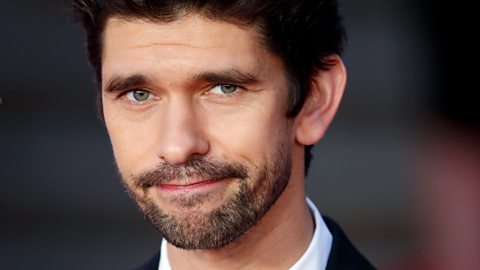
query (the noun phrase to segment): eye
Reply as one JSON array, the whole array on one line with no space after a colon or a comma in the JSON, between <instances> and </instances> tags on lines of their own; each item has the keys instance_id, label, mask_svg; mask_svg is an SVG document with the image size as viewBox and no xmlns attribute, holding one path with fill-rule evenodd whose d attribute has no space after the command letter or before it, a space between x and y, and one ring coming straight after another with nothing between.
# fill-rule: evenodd
<instances>
[{"instance_id":1,"label":"eye","mask_svg":"<svg viewBox=\"0 0 480 270\"><path fill-rule=\"evenodd\" d=\"M217 85L210 90L210 93L221 95L226 95L233 94L238 90L239 86L235 85L227 84L223 84L221 85Z\"/></svg>"},{"instance_id":2,"label":"eye","mask_svg":"<svg viewBox=\"0 0 480 270\"><path fill-rule=\"evenodd\" d=\"M137 102L142 102L146 101L150 98L151 94L149 91L141 89L138 89L134 90L127 92L126 96L129 100Z\"/></svg>"}]
</instances>

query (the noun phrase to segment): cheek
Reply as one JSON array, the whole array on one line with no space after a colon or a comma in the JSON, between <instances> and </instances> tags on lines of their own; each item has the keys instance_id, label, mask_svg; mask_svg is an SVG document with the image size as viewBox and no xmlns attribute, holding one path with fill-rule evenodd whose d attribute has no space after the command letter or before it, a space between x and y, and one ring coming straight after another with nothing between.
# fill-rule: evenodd
<instances>
[{"instance_id":1,"label":"cheek","mask_svg":"<svg viewBox=\"0 0 480 270\"><path fill-rule=\"evenodd\" d=\"M145 164L149 164L148 162L153 162L154 153L152 143L153 145L153 140L152 135L155 131L150 128L146 128L149 126L147 121L137 123L125 120L125 116L121 114L117 111L104 105L105 122L112 146L116 162L120 171L123 176L126 176L134 172L145 169Z\"/></svg>"},{"instance_id":2,"label":"cheek","mask_svg":"<svg viewBox=\"0 0 480 270\"><path fill-rule=\"evenodd\" d=\"M123 176L125 176L127 171L126 164L130 164L127 159L128 157L128 152L126 146L130 140L128 138L128 133L121 127L120 123L116 122L114 118L109 114L105 112L105 122L108 133L109 134L110 140L112 146L113 152L118 168Z\"/></svg>"},{"instance_id":3,"label":"cheek","mask_svg":"<svg viewBox=\"0 0 480 270\"><path fill-rule=\"evenodd\" d=\"M273 154L278 150L278 143L280 140L284 141L289 139L292 132L288 125L288 121L281 110L273 107L271 110L247 110L233 116L227 117L221 117L223 119L214 121L210 120L208 126L210 132L212 151L221 151L219 158L226 159L233 159L255 165L259 165L270 159Z\"/></svg>"}]
</instances>

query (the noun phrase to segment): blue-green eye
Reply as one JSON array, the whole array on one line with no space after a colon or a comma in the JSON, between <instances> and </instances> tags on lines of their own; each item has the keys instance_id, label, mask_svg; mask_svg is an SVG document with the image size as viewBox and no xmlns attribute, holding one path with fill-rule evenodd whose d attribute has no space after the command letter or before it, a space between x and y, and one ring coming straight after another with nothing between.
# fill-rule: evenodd
<instances>
[{"instance_id":1,"label":"blue-green eye","mask_svg":"<svg viewBox=\"0 0 480 270\"><path fill-rule=\"evenodd\" d=\"M238 89L239 87L236 85L224 84L222 85L216 85L216 86L212 88L211 93L221 95L226 95L235 93Z\"/></svg>"},{"instance_id":2,"label":"blue-green eye","mask_svg":"<svg viewBox=\"0 0 480 270\"><path fill-rule=\"evenodd\" d=\"M129 100L139 102L143 102L148 100L151 94L150 92L145 90L139 89L135 90L133 90L128 92L127 95L126 95Z\"/></svg>"}]
</instances>

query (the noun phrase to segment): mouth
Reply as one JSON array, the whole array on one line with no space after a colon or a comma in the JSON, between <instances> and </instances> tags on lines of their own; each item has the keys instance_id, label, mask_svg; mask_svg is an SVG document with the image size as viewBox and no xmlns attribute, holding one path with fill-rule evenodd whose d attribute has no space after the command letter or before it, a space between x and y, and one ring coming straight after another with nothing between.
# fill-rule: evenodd
<instances>
[{"instance_id":1,"label":"mouth","mask_svg":"<svg viewBox=\"0 0 480 270\"><path fill-rule=\"evenodd\" d=\"M163 184L157 185L158 188L162 190L175 191L184 191L202 188L210 186L220 181L222 179L213 179L209 180L199 181L193 182L187 183L174 183L174 182L167 184Z\"/></svg>"}]
</instances>

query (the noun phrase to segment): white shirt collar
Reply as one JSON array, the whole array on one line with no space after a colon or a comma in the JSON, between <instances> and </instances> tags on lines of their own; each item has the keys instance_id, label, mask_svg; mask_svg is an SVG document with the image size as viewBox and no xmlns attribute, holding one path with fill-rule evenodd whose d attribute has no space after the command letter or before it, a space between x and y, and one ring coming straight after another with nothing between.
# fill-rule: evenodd
<instances>
[{"instance_id":1,"label":"white shirt collar","mask_svg":"<svg viewBox=\"0 0 480 270\"><path fill-rule=\"evenodd\" d=\"M326 269L327 264L332 245L333 238L324 221L318 209L312 201L308 198L306 198L307 203L314 217L315 227L314 233L311 241L306 251L294 265L289 270L295 270L316 269L322 270ZM158 270L171 270L167 252L167 241L162 238L160 260Z\"/></svg>"},{"instance_id":2,"label":"white shirt collar","mask_svg":"<svg viewBox=\"0 0 480 270\"><path fill-rule=\"evenodd\" d=\"M322 270L326 269L327 264L333 241L333 237L326 225L318 209L312 201L307 197L307 202L310 209L313 215L315 223L315 230L311 241L306 251L294 265L289 270L305 270L316 269Z\"/></svg>"},{"instance_id":3,"label":"white shirt collar","mask_svg":"<svg viewBox=\"0 0 480 270\"><path fill-rule=\"evenodd\" d=\"M161 248L160 255L160 260L158 270L171 270L171 268L167 252L167 242L166 240L162 238Z\"/></svg>"}]
</instances>

